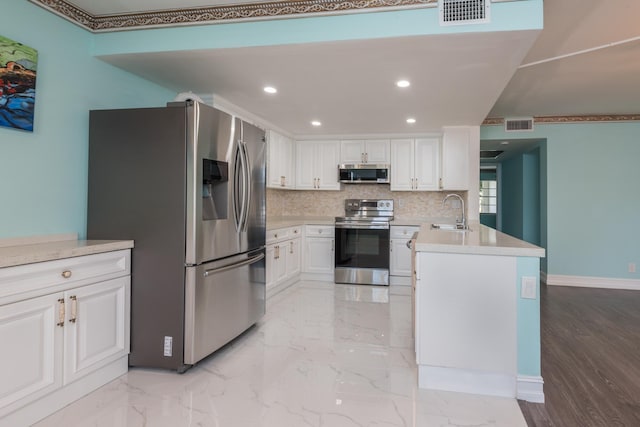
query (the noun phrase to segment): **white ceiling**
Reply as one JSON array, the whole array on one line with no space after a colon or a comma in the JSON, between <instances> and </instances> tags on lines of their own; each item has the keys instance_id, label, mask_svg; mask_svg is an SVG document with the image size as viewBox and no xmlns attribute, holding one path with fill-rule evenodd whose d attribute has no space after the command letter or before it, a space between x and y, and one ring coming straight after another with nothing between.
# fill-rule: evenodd
<instances>
[{"instance_id":1,"label":"white ceiling","mask_svg":"<svg viewBox=\"0 0 640 427\"><path fill-rule=\"evenodd\" d=\"M109 56L105 60L175 90L217 95L294 135L422 132L436 130L443 124L479 124L487 117L502 117L640 113L640 27L637 23L640 7L639 0L553 0L545 2L545 27L535 42L537 32L525 32L418 37L188 52L157 53ZM214 0L70 0L72 4L95 15L218 5L238 1ZM402 91L393 85L398 78L409 78L413 85ZM264 84L275 85L280 90L274 97L260 92ZM312 129L308 122L314 118L323 121L322 129ZM409 115L417 118L417 124L409 127L404 121Z\"/></svg>"},{"instance_id":2,"label":"white ceiling","mask_svg":"<svg viewBox=\"0 0 640 427\"><path fill-rule=\"evenodd\" d=\"M496 33L413 37L244 48L108 56L104 60L173 89L177 92L190 90L198 94L214 93L293 134L370 134L439 131L443 125L480 124L526 53L538 32ZM395 82L402 77L411 81L411 87L404 89L396 87ZM266 95L261 89L266 85L277 86L278 94ZM309 123L316 118L324 124L316 130ZM406 123L408 116L418 120L413 126Z\"/></svg>"}]
</instances>

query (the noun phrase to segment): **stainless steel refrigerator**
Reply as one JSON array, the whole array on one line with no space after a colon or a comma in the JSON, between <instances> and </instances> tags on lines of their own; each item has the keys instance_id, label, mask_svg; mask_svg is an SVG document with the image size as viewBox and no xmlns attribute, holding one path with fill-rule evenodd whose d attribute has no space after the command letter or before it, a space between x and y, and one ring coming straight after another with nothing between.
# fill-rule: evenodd
<instances>
[{"instance_id":1,"label":"stainless steel refrigerator","mask_svg":"<svg viewBox=\"0 0 640 427\"><path fill-rule=\"evenodd\" d=\"M87 239L134 239L132 254L131 351L129 362L131 366L166 368L181 372L234 339L261 318L265 311L265 187L265 131L230 115L201 103L187 101L156 108L90 111L90 126Z\"/></svg>"}]
</instances>

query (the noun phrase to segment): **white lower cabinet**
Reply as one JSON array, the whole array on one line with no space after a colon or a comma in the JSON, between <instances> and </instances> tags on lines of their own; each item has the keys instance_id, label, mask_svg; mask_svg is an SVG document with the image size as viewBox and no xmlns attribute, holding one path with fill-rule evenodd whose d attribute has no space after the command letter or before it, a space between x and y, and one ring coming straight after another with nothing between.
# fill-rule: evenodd
<instances>
[{"instance_id":1,"label":"white lower cabinet","mask_svg":"<svg viewBox=\"0 0 640 427\"><path fill-rule=\"evenodd\" d=\"M286 247L287 256L286 277L291 278L298 277L301 272L301 238L297 238L288 241Z\"/></svg>"},{"instance_id":2,"label":"white lower cabinet","mask_svg":"<svg viewBox=\"0 0 640 427\"><path fill-rule=\"evenodd\" d=\"M411 249L407 246L407 242L411 239L413 233L419 231L419 226L391 226L390 233L390 280L392 285L398 285L411 286Z\"/></svg>"},{"instance_id":3,"label":"white lower cabinet","mask_svg":"<svg viewBox=\"0 0 640 427\"><path fill-rule=\"evenodd\" d=\"M125 373L128 368L130 308L130 250L124 250L73 258L71 263L59 260L0 269L0 340L3 348L0 369L0 426L29 425ZM15 284L23 284L23 294L16 292ZM64 281L47 287L46 281L60 282L60 276ZM55 278L49 273L57 271ZM54 288L60 291L50 293Z\"/></svg>"},{"instance_id":4,"label":"white lower cabinet","mask_svg":"<svg viewBox=\"0 0 640 427\"><path fill-rule=\"evenodd\" d=\"M128 355L129 351L129 281L129 277L122 277L104 282L76 289L65 293L68 313L68 321L65 326L65 353L64 384L69 383L78 379L113 361Z\"/></svg>"},{"instance_id":5,"label":"white lower cabinet","mask_svg":"<svg viewBox=\"0 0 640 427\"><path fill-rule=\"evenodd\" d=\"M335 227L332 225L306 225L305 227L303 259L303 277L310 279L327 280L333 281L334 274L335 252Z\"/></svg>"},{"instance_id":6,"label":"white lower cabinet","mask_svg":"<svg viewBox=\"0 0 640 427\"><path fill-rule=\"evenodd\" d=\"M276 292L285 288L299 278L301 267L301 261L300 246L302 235L300 227L291 227L278 229L267 231L266 262L266 287L268 296L272 295Z\"/></svg>"},{"instance_id":7,"label":"white lower cabinet","mask_svg":"<svg viewBox=\"0 0 640 427\"><path fill-rule=\"evenodd\" d=\"M63 330L58 325L59 300L64 298L64 293L58 293L0 306L0 341L3 347L2 356L3 361L0 366L0 419L10 412L49 393L62 386Z\"/></svg>"}]
</instances>

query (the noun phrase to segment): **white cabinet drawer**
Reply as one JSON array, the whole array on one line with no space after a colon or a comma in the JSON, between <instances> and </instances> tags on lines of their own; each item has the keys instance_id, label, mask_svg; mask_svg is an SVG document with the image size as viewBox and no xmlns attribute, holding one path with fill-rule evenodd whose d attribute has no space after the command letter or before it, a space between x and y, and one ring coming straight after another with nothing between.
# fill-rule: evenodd
<instances>
[{"instance_id":1,"label":"white cabinet drawer","mask_svg":"<svg viewBox=\"0 0 640 427\"><path fill-rule=\"evenodd\" d=\"M130 249L123 250L37 263L4 268L0 269L0 304L12 302L17 300L60 291L86 284L131 274Z\"/></svg>"},{"instance_id":2,"label":"white cabinet drawer","mask_svg":"<svg viewBox=\"0 0 640 427\"><path fill-rule=\"evenodd\" d=\"M266 240L266 244L270 244L290 239L296 238L301 236L301 227L297 226L293 227L281 228L267 231Z\"/></svg>"},{"instance_id":3,"label":"white cabinet drawer","mask_svg":"<svg viewBox=\"0 0 640 427\"><path fill-rule=\"evenodd\" d=\"M414 233L419 231L420 227L416 226L391 226L390 235L391 239L397 238L402 239L407 238L405 239L410 239Z\"/></svg>"},{"instance_id":4,"label":"white cabinet drawer","mask_svg":"<svg viewBox=\"0 0 640 427\"><path fill-rule=\"evenodd\" d=\"M269 244L277 242L288 238L289 230L288 228L283 228L279 229L276 229L267 231L266 240L266 244Z\"/></svg>"},{"instance_id":5,"label":"white cabinet drawer","mask_svg":"<svg viewBox=\"0 0 640 427\"><path fill-rule=\"evenodd\" d=\"M305 237L323 237L330 238L334 237L335 227L332 225L305 225Z\"/></svg>"}]
</instances>

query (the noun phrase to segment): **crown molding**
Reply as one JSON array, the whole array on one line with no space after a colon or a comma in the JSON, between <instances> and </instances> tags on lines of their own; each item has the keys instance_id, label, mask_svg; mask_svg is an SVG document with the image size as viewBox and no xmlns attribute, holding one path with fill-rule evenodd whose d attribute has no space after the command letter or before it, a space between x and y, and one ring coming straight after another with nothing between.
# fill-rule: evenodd
<instances>
[{"instance_id":1,"label":"crown molding","mask_svg":"<svg viewBox=\"0 0 640 427\"><path fill-rule=\"evenodd\" d=\"M534 116L533 119L535 124L551 124L574 123L608 122L619 122L640 121L640 114L627 114L623 115L579 115L557 116ZM504 118L486 118L481 125L504 125Z\"/></svg>"},{"instance_id":2,"label":"crown molding","mask_svg":"<svg viewBox=\"0 0 640 427\"><path fill-rule=\"evenodd\" d=\"M278 2L261 2L220 6L165 10L161 11L94 16L80 9L64 0L28 0L92 32L104 32L159 27L222 23L244 20L270 19L299 16L353 13L371 10L428 7L437 7L437 0L293 0Z\"/></svg>"}]
</instances>

